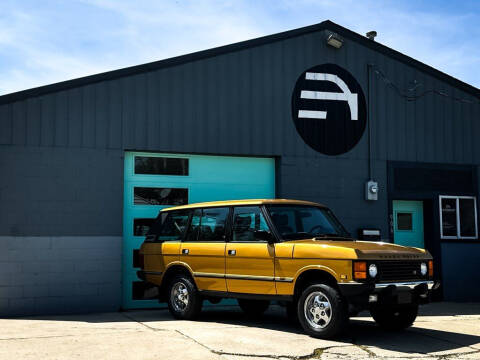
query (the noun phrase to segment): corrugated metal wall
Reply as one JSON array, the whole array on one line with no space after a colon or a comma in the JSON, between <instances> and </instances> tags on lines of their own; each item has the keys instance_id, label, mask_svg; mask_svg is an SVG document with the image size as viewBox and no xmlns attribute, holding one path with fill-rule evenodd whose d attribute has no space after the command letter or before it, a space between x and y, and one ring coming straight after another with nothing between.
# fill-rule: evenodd
<instances>
[{"instance_id":1,"label":"corrugated metal wall","mask_svg":"<svg viewBox=\"0 0 480 360\"><path fill-rule=\"evenodd\" d=\"M0 107L0 143L15 145L120 149L139 149L242 154L273 154L293 156L322 157L309 149L297 135L291 117L290 100L295 82L300 73L313 65L332 62L348 69L366 89L366 63L374 63L396 84L405 89L414 87L414 79L419 83L416 94L431 89L441 90L452 96L473 100L471 96L414 69L348 40L340 50L327 47L324 40L324 33L320 32L160 70L99 83L29 99ZM372 117L375 157L379 159L433 162L478 163L480 156L480 144L472 139L479 129L480 105L463 104L438 95L427 95L415 102L406 102L375 75L372 96ZM341 158L365 158L366 154L362 145Z\"/></svg>"},{"instance_id":2,"label":"corrugated metal wall","mask_svg":"<svg viewBox=\"0 0 480 360\"><path fill-rule=\"evenodd\" d=\"M373 75L371 120L373 137L374 177L380 181L380 200L374 204L363 201L363 187L367 177L367 131L356 147L347 154L334 157L324 156L310 149L297 134L291 115L291 95L298 76L309 67L324 63L335 63L350 71L367 92L367 63L374 63L392 81L402 89L413 88L417 82L417 95L429 89L440 90L452 96L473 100L472 96L400 62L387 57L347 38L343 47L339 50L326 46L324 30L313 33L167 68L74 88L0 106L0 170L6 175L14 167L32 167L36 160L12 155L28 148L41 150L45 158L73 152L77 154L62 164L51 164L46 168L30 170L30 175L35 177L35 171L54 177L58 169L88 171L90 153L83 153L81 149L113 150L120 169L123 149L174 152L280 156L280 195L326 202L345 220L352 231L359 226L377 226L387 233L386 160L473 164L480 163L480 143L473 137L480 133L480 106L452 101L450 98L429 94L414 102L408 102L402 98L377 75ZM90 232L96 232L97 226L89 230L90 218L81 217L74 220L84 224L80 230L72 228L73 220L55 228L41 230L40 234ZM25 234L38 234L37 228L22 220L9 221L0 219L0 233L8 235L14 225ZM22 191L22 179L1 176L2 193ZM23 197L21 201L0 201L2 213L13 208L26 209L29 200ZM97 207L104 203L99 194L92 195L93 186L79 195ZM116 189L121 187L121 177L116 170L114 175L96 179ZM55 188L59 193L70 191L76 180L73 175ZM121 216L108 230L109 234L121 234ZM121 201L114 201L104 210L117 214ZM31 191L41 192L48 180L40 180Z\"/></svg>"}]
</instances>

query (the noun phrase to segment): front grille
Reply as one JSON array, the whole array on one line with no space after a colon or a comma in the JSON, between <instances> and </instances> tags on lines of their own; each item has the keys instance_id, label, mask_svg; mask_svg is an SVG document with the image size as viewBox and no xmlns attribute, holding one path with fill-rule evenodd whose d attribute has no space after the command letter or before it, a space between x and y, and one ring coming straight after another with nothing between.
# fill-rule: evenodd
<instances>
[{"instance_id":1,"label":"front grille","mask_svg":"<svg viewBox=\"0 0 480 360\"><path fill-rule=\"evenodd\" d=\"M397 281L412 281L425 279L425 277L421 275L420 268L421 261L411 261L400 260L396 261L381 261L376 263L378 267L378 281L382 282Z\"/></svg>"}]
</instances>

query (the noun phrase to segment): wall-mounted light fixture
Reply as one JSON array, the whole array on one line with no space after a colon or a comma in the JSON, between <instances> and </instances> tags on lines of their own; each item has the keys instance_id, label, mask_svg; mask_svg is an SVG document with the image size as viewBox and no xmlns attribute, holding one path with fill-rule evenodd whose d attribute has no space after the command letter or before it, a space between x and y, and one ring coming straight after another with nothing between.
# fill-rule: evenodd
<instances>
[{"instance_id":1,"label":"wall-mounted light fixture","mask_svg":"<svg viewBox=\"0 0 480 360\"><path fill-rule=\"evenodd\" d=\"M366 33L366 37L370 40L374 41L375 37L377 36L377 32L375 31L370 31Z\"/></svg>"},{"instance_id":2,"label":"wall-mounted light fixture","mask_svg":"<svg viewBox=\"0 0 480 360\"><path fill-rule=\"evenodd\" d=\"M336 33L332 33L328 35L327 40L327 44L338 49L342 47L344 40L339 36Z\"/></svg>"}]
</instances>

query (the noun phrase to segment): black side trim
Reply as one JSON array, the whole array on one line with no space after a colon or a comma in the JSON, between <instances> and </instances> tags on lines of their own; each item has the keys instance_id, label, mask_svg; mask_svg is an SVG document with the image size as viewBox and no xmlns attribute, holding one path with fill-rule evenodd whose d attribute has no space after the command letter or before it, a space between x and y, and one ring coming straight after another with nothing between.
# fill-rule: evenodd
<instances>
[{"instance_id":1,"label":"black side trim","mask_svg":"<svg viewBox=\"0 0 480 360\"><path fill-rule=\"evenodd\" d=\"M199 292L204 296L230 298L248 299L255 300L265 300L288 301L293 301L293 296L289 295L278 295L256 294L236 293L230 292L214 291L208 290L204 290Z\"/></svg>"}]
</instances>

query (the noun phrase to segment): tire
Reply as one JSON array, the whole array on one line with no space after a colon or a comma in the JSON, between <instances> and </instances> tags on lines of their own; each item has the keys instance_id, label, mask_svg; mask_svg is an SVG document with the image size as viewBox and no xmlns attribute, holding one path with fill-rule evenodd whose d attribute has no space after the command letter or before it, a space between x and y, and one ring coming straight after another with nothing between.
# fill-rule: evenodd
<instances>
[{"instance_id":1,"label":"tire","mask_svg":"<svg viewBox=\"0 0 480 360\"><path fill-rule=\"evenodd\" d=\"M177 319L193 320L198 316L201 311L203 300L190 277L183 275L176 275L169 283L167 289L167 302L170 313Z\"/></svg>"},{"instance_id":2,"label":"tire","mask_svg":"<svg viewBox=\"0 0 480 360\"><path fill-rule=\"evenodd\" d=\"M334 337L344 331L348 323L348 308L346 302L337 289L325 284L313 284L304 289L297 303L297 311L298 319L302 327L307 334L313 337L327 339Z\"/></svg>"},{"instance_id":3,"label":"tire","mask_svg":"<svg viewBox=\"0 0 480 360\"><path fill-rule=\"evenodd\" d=\"M266 300L257 300L241 299L237 299L238 304L243 311L248 315L252 317L259 317L266 311L270 304L270 301Z\"/></svg>"},{"instance_id":4,"label":"tire","mask_svg":"<svg viewBox=\"0 0 480 360\"><path fill-rule=\"evenodd\" d=\"M417 316L418 312L418 305L404 305L400 306L380 306L372 308L370 312L376 323L383 328L387 330L397 331L405 329L411 326L414 322Z\"/></svg>"}]
</instances>

